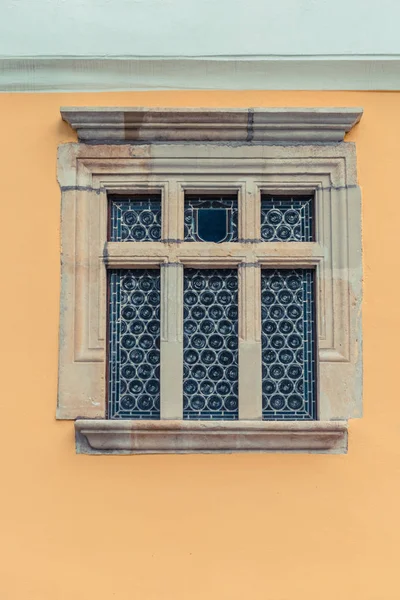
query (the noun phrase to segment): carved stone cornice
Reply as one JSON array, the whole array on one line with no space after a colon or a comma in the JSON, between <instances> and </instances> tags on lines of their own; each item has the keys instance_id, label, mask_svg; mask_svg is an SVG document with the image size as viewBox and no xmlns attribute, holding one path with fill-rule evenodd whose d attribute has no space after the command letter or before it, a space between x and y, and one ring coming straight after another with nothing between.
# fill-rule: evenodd
<instances>
[{"instance_id":1,"label":"carved stone cornice","mask_svg":"<svg viewBox=\"0 0 400 600\"><path fill-rule=\"evenodd\" d=\"M69 107L61 109L62 118L77 131L79 141L94 144L181 142L257 144L326 143L335 143L343 141L345 135L362 117L362 108L260 108L238 109L207 109L195 108L163 109L157 108Z\"/></svg>"}]
</instances>

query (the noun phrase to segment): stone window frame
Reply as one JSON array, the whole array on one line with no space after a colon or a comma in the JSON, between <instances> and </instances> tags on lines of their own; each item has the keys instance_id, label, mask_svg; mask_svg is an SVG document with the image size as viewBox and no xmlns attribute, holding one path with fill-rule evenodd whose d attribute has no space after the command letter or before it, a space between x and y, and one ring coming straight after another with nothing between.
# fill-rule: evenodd
<instances>
[{"instance_id":1,"label":"stone window frame","mask_svg":"<svg viewBox=\"0 0 400 600\"><path fill-rule=\"evenodd\" d=\"M96 454L285 451L346 453L348 419L362 416L361 302L361 197L357 182L355 144L342 141L346 132L361 118L360 109L158 110L63 108L62 117L78 131L78 142L60 145L58 155L58 178L62 195L61 236L62 240L59 377L57 419L75 419L77 452ZM183 267L239 267L239 421L182 421L182 307ZM316 421L262 421L261 368L260 267L316 268L317 278L318 368L318 416ZM163 291L161 311L161 421L106 420L106 268L160 267ZM194 192L238 193L240 242L222 244L176 243L183 238L183 207L185 191ZM107 242L107 193L162 192L162 238L168 242ZM260 193L277 194L315 194L316 216L316 242L259 242L260 236ZM240 210L246 200L253 210ZM253 366L259 360L259 371Z\"/></svg>"}]
</instances>

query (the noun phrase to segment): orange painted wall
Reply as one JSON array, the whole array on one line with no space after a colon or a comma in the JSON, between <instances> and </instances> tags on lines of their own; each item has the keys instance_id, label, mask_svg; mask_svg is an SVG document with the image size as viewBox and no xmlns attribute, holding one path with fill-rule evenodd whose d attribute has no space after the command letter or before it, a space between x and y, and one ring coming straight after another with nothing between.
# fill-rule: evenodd
<instances>
[{"instance_id":1,"label":"orange painted wall","mask_svg":"<svg viewBox=\"0 0 400 600\"><path fill-rule=\"evenodd\" d=\"M400 599L399 568L400 524L400 396L399 392L400 286L400 94L351 92L156 92L144 93L74 94L0 94L1 246L1 389L0 600L322 600L396 600ZM59 118L60 105L187 106L239 107L256 106L363 106L366 114L348 138L357 143L359 177L363 198L364 290L364 418L350 423L349 453L345 456L311 455L75 456L73 423L55 421L59 294L59 226L60 194L56 179L56 150L59 143L74 140L74 134Z\"/></svg>"}]
</instances>

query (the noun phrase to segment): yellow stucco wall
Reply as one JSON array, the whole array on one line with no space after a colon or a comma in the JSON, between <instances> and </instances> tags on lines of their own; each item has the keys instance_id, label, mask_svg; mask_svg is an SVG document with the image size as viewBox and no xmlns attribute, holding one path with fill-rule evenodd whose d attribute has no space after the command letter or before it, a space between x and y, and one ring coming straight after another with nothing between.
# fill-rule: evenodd
<instances>
[{"instance_id":1,"label":"yellow stucco wall","mask_svg":"<svg viewBox=\"0 0 400 600\"><path fill-rule=\"evenodd\" d=\"M400 93L324 92L156 92L144 93L74 94L5 94L0 96L1 134L1 318L1 521L0 600L329 600L399 600L400 594L398 571L400 536L400 399L399 395L400 193ZM75 455L73 423L55 421L59 294L59 226L60 194L56 179L56 150L59 143L74 140L74 134L59 118L60 105L187 106L234 107L261 106L363 106L365 116L348 138L356 142L363 204L364 288L364 419L351 422L348 456L311 455L79 456Z\"/></svg>"}]
</instances>

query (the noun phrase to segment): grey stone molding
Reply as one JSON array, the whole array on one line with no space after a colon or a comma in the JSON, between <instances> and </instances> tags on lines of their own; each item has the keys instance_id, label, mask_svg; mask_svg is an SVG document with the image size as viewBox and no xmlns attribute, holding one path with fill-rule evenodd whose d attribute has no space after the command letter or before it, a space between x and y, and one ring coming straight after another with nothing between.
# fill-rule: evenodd
<instances>
[{"instance_id":1,"label":"grey stone molding","mask_svg":"<svg viewBox=\"0 0 400 600\"><path fill-rule=\"evenodd\" d=\"M213 453L290 452L343 453L347 452L348 427L346 421L324 421L284 422L250 421L243 420L230 422L220 420L215 422L170 420L160 421L136 420L117 420L77 419L75 425L77 454L147 454L170 453L179 454L202 453Z\"/></svg>"},{"instance_id":2,"label":"grey stone molding","mask_svg":"<svg viewBox=\"0 0 400 600\"><path fill-rule=\"evenodd\" d=\"M323 143L335 143L343 141L345 135L362 117L362 108L271 108L225 109L184 108L180 109L138 108L121 108L67 107L61 109L62 118L77 132L79 141L87 143L133 143L198 142L254 144Z\"/></svg>"}]
</instances>

